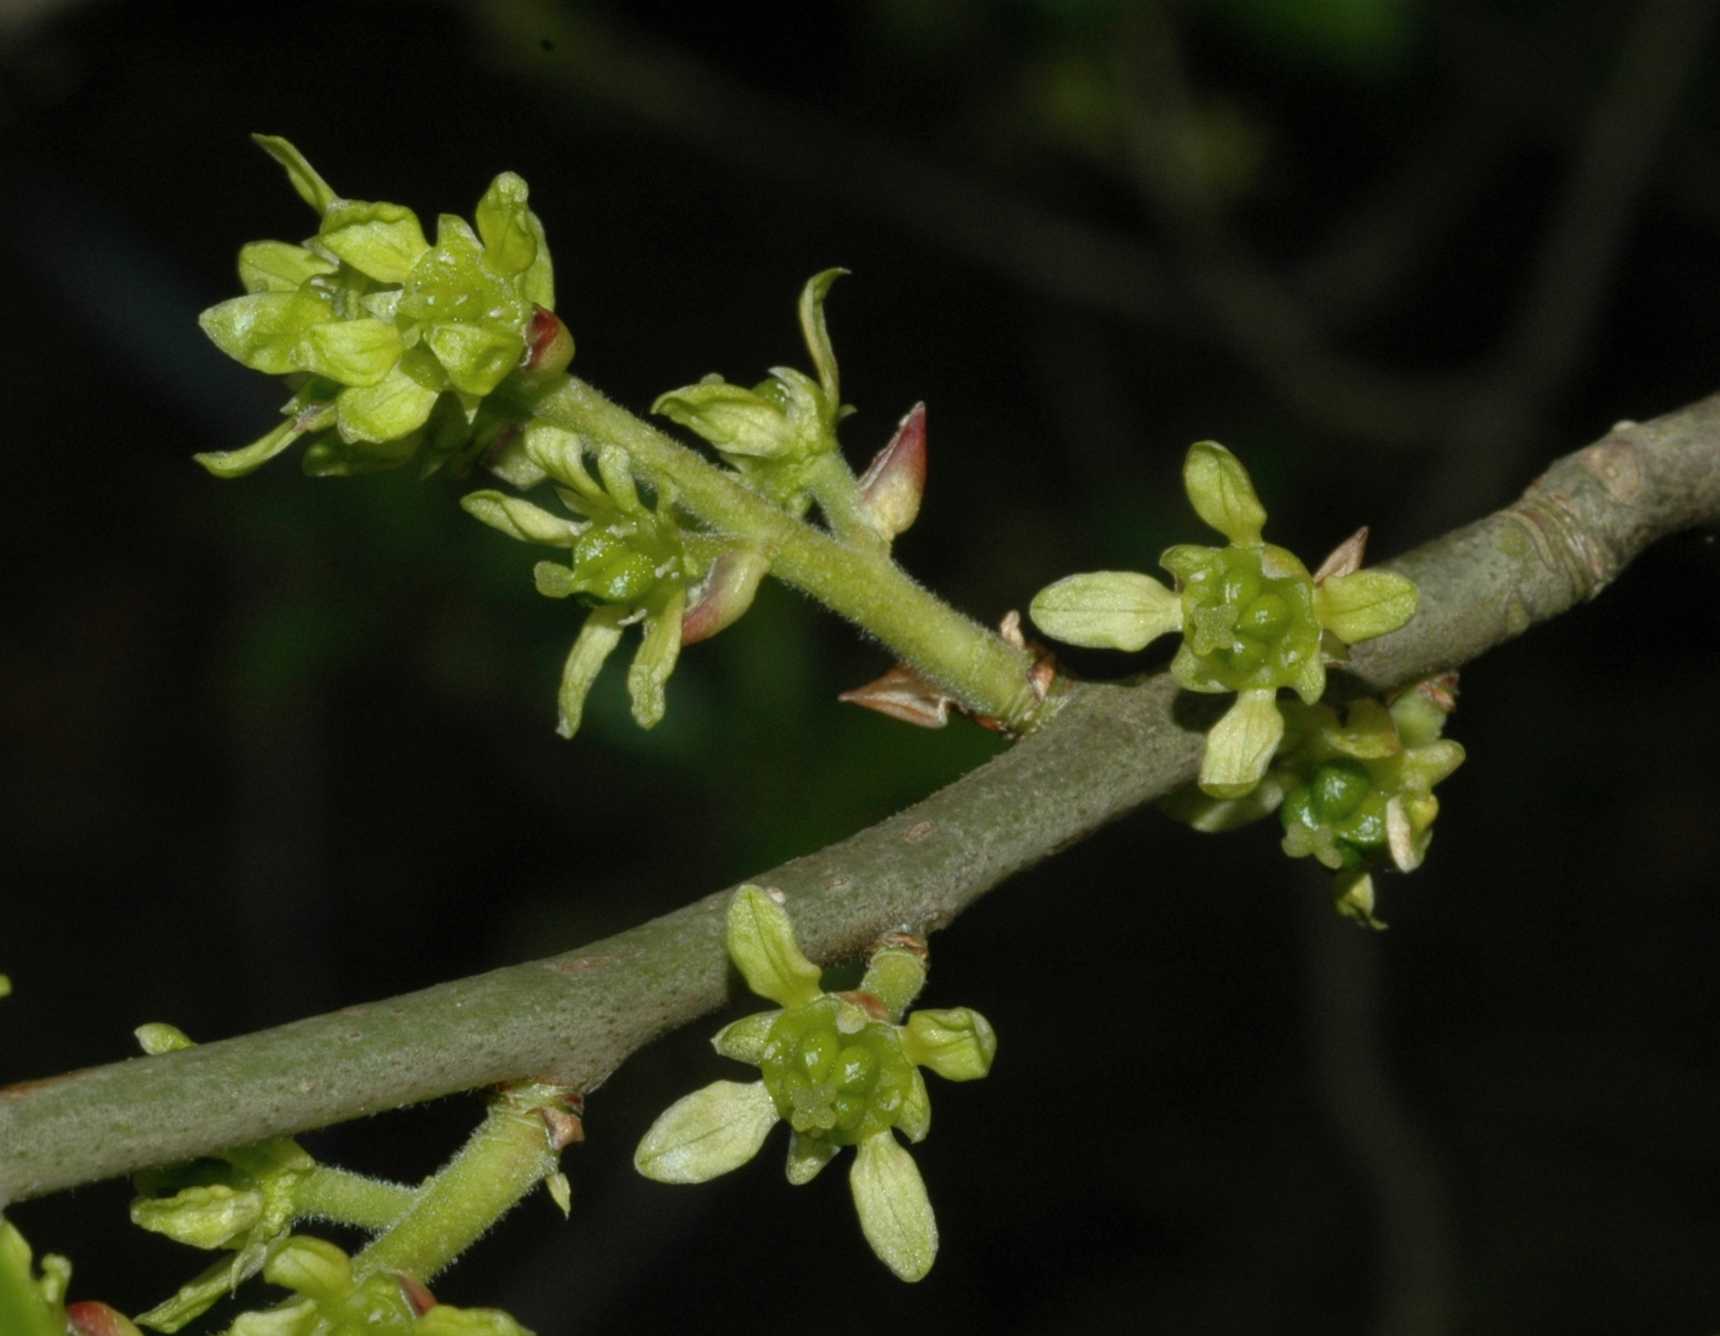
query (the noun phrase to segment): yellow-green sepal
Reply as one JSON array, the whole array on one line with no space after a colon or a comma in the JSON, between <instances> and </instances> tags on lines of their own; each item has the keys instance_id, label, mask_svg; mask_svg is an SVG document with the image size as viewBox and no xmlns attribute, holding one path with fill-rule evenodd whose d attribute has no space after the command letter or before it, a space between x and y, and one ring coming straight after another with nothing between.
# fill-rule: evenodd
<instances>
[{"instance_id":1,"label":"yellow-green sepal","mask_svg":"<svg viewBox=\"0 0 1720 1336\"><path fill-rule=\"evenodd\" d=\"M1350 574L1328 578L1319 585L1315 595L1317 614L1322 625L1344 642L1351 644L1383 635L1401 628L1413 618L1418 606L1418 592L1411 580L1390 571L1361 570Z\"/></svg>"},{"instance_id":2,"label":"yellow-green sepal","mask_svg":"<svg viewBox=\"0 0 1720 1336\"><path fill-rule=\"evenodd\" d=\"M1259 543L1266 516L1246 470L1230 451L1215 441L1203 441L1192 445L1184 461L1183 481L1191 505L1202 520L1236 545L1247 546Z\"/></svg>"},{"instance_id":3,"label":"yellow-green sepal","mask_svg":"<svg viewBox=\"0 0 1720 1336\"><path fill-rule=\"evenodd\" d=\"M335 273L338 265L304 247L277 241L266 240L247 244L241 247L238 259L238 275L247 293L294 291L309 279Z\"/></svg>"},{"instance_id":4,"label":"yellow-green sepal","mask_svg":"<svg viewBox=\"0 0 1720 1336\"><path fill-rule=\"evenodd\" d=\"M1137 651L1160 636L1181 629L1183 622L1182 602L1178 595L1150 576L1136 572L1102 571L1067 576L1040 591L1029 606L1034 623L1055 640L1085 647Z\"/></svg>"},{"instance_id":5,"label":"yellow-green sepal","mask_svg":"<svg viewBox=\"0 0 1720 1336\"><path fill-rule=\"evenodd\" d=\"M1252 790L1264 776L1284 732L1284 723L1272 690L1247 690L1240 692L1230 710L1208 731L1198 784L1209 797L1225 799L1240 798Z\"/></svg>"},{"instance_id":6,"label":"yellow-green sepal","mask_svg":"<svg viewBox=\"0 0 1720 1336\"><path fill-rule=\"evenodd\" d=\"M824 309L825 298L835 281L851 271L838 267L824 270L807 281L800 294L797 310L800 326L827 405L827 413L834 416L840 405L838 368L826 321Z\"/></svg>"},{"instance_id":7,"label":"yellow-green sepal","mask_svg":"<svg viewBox=\"0 0 1720 1336\"><path fill-rule=\"evenodd\" d=\"M753 1159L780 1116L762 1081L746 1083L719 1081L674 1103L653 1124L635 1149L634 1166L641 1175L658 1182L681 1184L701 1183L726 1173Z\"/></svg>"},{"instance_id":8,"label":"yellow-green sepal","mask_svg":"<svg viewBox=\"0 0 1720 1336\"><path fill-rule=\"evenodd\" d=\"M731 900L726 919L726 944L729 955L752 991L786 1008L799 1007L820 996L820 969L801 952L786 911L762 888L750 884L742 886Z\"/></svg>"},{"instance_id":9,"label":"yellow-green sepal","mask_svg":"<svg viewBox=\"0 0 1720 1336\"><path fill-rule=\"evenodd\" d=\"M293 188L304 201L320 214L324 214L340 198L294 145L284 137L260 134L252 134L251 139L284 169Z\"/></svg>"},{"instance_id":10,"label":"yellow-green sepal","mask_svg":"<svg viewBox=\"0 0 1720 1336\"><path fill-rule=\"evenodd\" d=\"M850 1186L864 1236L874 1252L899 1279L912 1283L925 1277L935 1260L938 1244L936 1221L923 1181L911 1155L887 1129L861 1141L850 1176Z\"/></svg>"}]
</instances>

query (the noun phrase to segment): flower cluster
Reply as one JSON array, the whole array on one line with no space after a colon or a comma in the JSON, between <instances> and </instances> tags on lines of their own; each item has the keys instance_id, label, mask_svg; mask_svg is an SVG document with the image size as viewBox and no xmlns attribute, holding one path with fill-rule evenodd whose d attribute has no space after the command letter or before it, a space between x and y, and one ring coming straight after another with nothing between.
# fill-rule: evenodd
<instances>
[{"instance_id":1,"label":"flower cluster","mask_svg":"<svg viewBox=\"0 0 1720 1336\"><path fill-rule=\"evenodd\" d=\"M1261 784L1241 799L1217 800L1195 792L1176 795L1164 804L1168 813L1204 831L1229 829L1277 811L1284 830L1283 849L1291 858L1311 856L1335 874L1337 909L1361 924L1378 929L1372 871L1387 866L1406 872L1419 867L1426 855L1440 804L1432 789L1460 766L1466 756L1460 744L1440 736L1456 701L1454 674L1418 683L1385 705L1369 698L1352 702L1342 715L1329 705L1286 704L1286 737Z\"/></svg>"},{"instance_id":2,"label":"flower cluster","mask_svg":"<svg viewBox=\"0 0 1720 1336\"><path fill-rule=\"evenodd\" d=\"M473 225L453 214L440 215L432 245L412 211L399 204L342 199L285 138L256 136L257 143L283 166L296 192L320 215L317 233L302 244L263 240L241 248L238 269L246 293L202 312L200 326L222 351L253 370L292 377L296 387L276 428L242 449L196 456L210 472L226 478L245 475L302 439L309 441L303 463L308 474L342 475L396 467L423 451L427 471L449 464L463 468L490 438L479 416L485 400L511 375L537 376L565 367L573 352L571 337L555 314L552 266L541 223L528 206L528 186L513 172L497 176L477 204Z\"/></svg>"},{"instance_id":3,"label":"flower cluster","mask_svg":"<svg viewBox=\"0 0 1720 1336\"><path fill-rule=\"evenodd\" d=\"M874 952L858 991L822 992L819 969L799 950L788 915L767 890L745 885L731 901L727 919L727 950L751 989L779 1006L726 1026L712 1041L719 1054L760 1067L761 1079L751 1083L717 1082L680 1100L661 1115L639 1144L634 1163L644 1176L666 1183L702 1183L751 1161L776 1122L787 1121L792 1130L786 1173L791 1184L808 1183L844 1146L858 1148L849 1181L864 1235L877 1256L901 1279L914 1282L929 1272L938 1247L935 1219L918 1169L894 1133L918 1143L930 1129L930 1100L920 1067L955 1081L986 1076L995 1055L996 1037L985 1017L965 1008L904 1013L926 980L924 942L904 935L889 939Z\"/></svg>"},{"instance_id":4,"label":"flower cluster","mask_svg":"<svg viewBox=\"0 0 1720 1336\"><path fill-rule=\"evenodd\" d=\"M833 282L848 271L833 267L814 276L804 285L798 304L799 321L817 379L791 367L772 367L768 379L750 388L729 383L714 373L694 384L661 394L651 409L699 435L761 491L798 516L812 503L809 473L818 459L837 452L836 424L852 410L841 406L837 365L824 314L824 300Z\"/></svg>"},{"instance_id":5,"label":"flower cluster","mask_svg":"<svg viewBox=\"0 0 1720 1336\"><path fill-rule=\"evenodd\" d=\"M276 1308L242 1313L228 1330L232 1336L533 1336L509 1315L495 1309L464 1309L438 1303L423 1285L409 1276L382 1271L359 1275L342 1249L320 1238L294 1235L272 1254L263 1271L264 1280L293 1292L296 1297Z\"/></svg>"},{"instance_id":6,"label":"flower cluster","mask_svg":"<svg viewBox=\"0 0 1720 1336\"><path fill-rule=\"evenodd\" d=\"M32 1250L14 1225L0 1217L0 1332L8 1336L140 1336L137 1326L108 1304L88 1300L66 1303L72 1268L66 1258L51 1254L43 1257L38 1274L32 1263Z\"/></svg>"},{"instance_id":7,"label":"flower cluster","mask_svg":"<svg viewBox=\"0 0 1720 1336\"><path fill-rule=\"evenodd\" d=\"M1238 699L1207 735L1199 781L1202 791L1215 798L1240 798L1259 782L1284 736L1285 722L1277 702L1279 688L1289 688L1310 707L1324 694L1327 662L1342 660L1347 645L1385 634L1408 623L1418 605L1416 587L1401 575L1359 569L1365 529L1344 545L1314 575L1288 550L1262 542L1265 512L1241 463L1217 442L1200 442L1189 449L1182 474L1189 499L1199 518L1228 539L1226 547L1174 545L1160 559L1176 578L1176 590L1136 572L1098 572L1065 577L1040 592L1030 605L1034 620L1049 636L1072 644L1135 651L1163 634L1181 630L1183 639L1171 665L1172 676L1187 690L1206 693L1236 692Z\"/></svg>"},{"instance_id":8,"label":"flower cluster","mask_svg":"<svg viewBox=\"0 0 1720 1336\"><path fill-rule=\"evenodd\" d=\"M539 422L524 433L524 460L559 482L557 494L574 518L554 514L520 498L494 490L477 491L461 499L467 512L513 538L568 550L567 562L539 562L533 573L539 592L551 598L573 597L592 607L565 664L558 700L560 734L571 739L579 726L586 696L627 625L642 623L643 638L627 676L633 715L641 727L653 727L665 714L665 687L683 644L710 637L745 612L768 565L763 552L746 543L686 530L674 510L674 488L659 483L650 499L642 495L626 453L613 445L594 450L596 477L587 464L587 448L578 436Z\"/></svg>"}]
</instances>

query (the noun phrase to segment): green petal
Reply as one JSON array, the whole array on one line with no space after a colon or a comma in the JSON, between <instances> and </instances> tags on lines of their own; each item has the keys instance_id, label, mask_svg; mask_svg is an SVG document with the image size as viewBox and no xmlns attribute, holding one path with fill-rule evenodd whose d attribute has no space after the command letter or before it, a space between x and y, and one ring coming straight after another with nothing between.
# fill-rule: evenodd
<instances>
[{"instance_id":1,"label":"green petal","mask_svg":"<svg viewBox=\"0 0 1720 1336\"><path fill-rule=\"evenodd\" d=\"M558 735L570 740L578 730L582 718L584 701L604 662L619 642L623 631L619 623L626 610L616 607L599 607L589 614L565 662L558 694Z\"/></svg>"},{"instance_id":2,"label":"green petal","mask_svg":"<svg viewBox=\"0 0 1720 1336\"><path fill-rule=\"evenodd\" d=\"M518 366L524 349L524 341L518 332L509 332L481 325L452 322L433 325L424 341L446 371L453 386L466 393L479 396L487 395Z\"/></svg>"},{"instance_id":3,"label":"green petal","mask_svg":"<svg viewBox=\"0 0 1720 1336\"><path fill-rule=\"evenodd\" d=\"M522 498L487 488L461 497L460 506L471 516L516 540L572 549L585 526L575 521L551 513Z\"/></svg>"},{"instance_id":4,"label":"green petal","mask_svg":"<svg viewBox=\"0 0 1720 1336\"><path fill-rule=\"evenodd\" d=\"M250 445L229 451L198 453L192 457L211 474L221 478L236 478L248 474L287 449L304 433L291 419L281 423Z\"/></svg>"},{"instance_id":5,"label":"green petal","mask_svg":"<svg viewBox=\"0 0 1720 1336\"><path fill-rule=\"evenodd\" d=\"M370 386L379 383L400 359L403 351L400 335L393 324L377 319L359 319L326 321L311 327L301 338L294 351L294 359L299 368L346 386Z\"/></svg>"},{"instance_id":6,"label":"green petal","mask_svg":"<svg viewBox=\"0 0 1720 1336\"><path fill-rule=\"evenodd\" d=\"M38 1282L32 1272L30 1248L18 1230L7 1221L0 1220L0 1330L12 1336L66 1336L66 1318L42 1292L44 1282Z\"/></svg>"},{"instance_id":7,"label":"green petal","mask_svg":"<svg viewBox=\"0 0 1720 1336\"><path fill-rule=\"evenodd\" d=\"M290 292L260 292L234 298L201 312L198 325L219 349L250 369L274 376L302 369L294 357L300 336L314 325L332 319L332 306L316 291L306 288Z\"/></svg>"},{"instance_id":8,"label":"green petal","mask_svg":"<svg viewBox=\"0 0 1720 1336\"><path fill-rule=\"evenodd\" d=\"M334 191L291 142L282 137L258 134L252 134L252 140L285 169L290 183L302 199L320 214L324 213L339 199Z\"/></svg>"},{"instance_id":9,"label":"green petal","mask_svg":"<svg viewBox=\"0 0 1720 1336\"><path fill-rule=\"evenodd\" d=\"M775 458L793 451L796 438L782 409L751 390L719 381L705 381L660 395L650 410L696 433L722 453L758 458Z\"/></svg>"},{"instance_id":10,"label":"green petal","mask_svg":"<svg viewBox=\"0 0 1720 1336\"><path fill-rule=\"evenodd\" d=\"M823 392L831 412L835 411L839 401L838 369L824 314L824 302L830 288L837 279L850 273L844 268L831 268L818 273L804 285L798 303L798 316L803 335Z\"/></svg>"},{"instance_id":11,"label":"green petal","mask_svg":"<svg viewBox=\"0 0 1720 1336\"><path fill-rule=\"evenodd\" d=\"M650 729L661 721L666 709L666 684L673 672L680 651L682 614L685 604L684 590L675 590L661 609L646 616L642 641L628 670L627 685L633 717L641 728Z\"/></svg>"},{"instance_id":12,"label":"green petal","mask_svg":"<svg viewBox=\"0 0 1720 1336\"><path fill-rule=\"evenodd\" d=\"M771 1030L782 1013L779 1009L747 1016L726 1026L713 1037L712 1044L716 1052L725 1057L757 1066L762 1063L764 1051Z\"/></svg>"},{"instance_id":13,"label":"green petal","mask_svg":"<svg viewBox=\"0 0 1720 1336\"><path fill-rule=\"evenodd\" d=\"M912 1282L922 1279L929 1271L935 1259L938 1243L936 1221L921 1177L911 1155L895 1139L892 1133L886 1130L866 1139L860 1146L849 1179L862 1230L874 1253L902 1280Z\"/></svg>"},{"instance_id":14,"label":"green petal","mask_svg":"<svg viewBox=\"0 0 1720 1336\"><path fill-rule=\"evenodd\" d=\"M1199 780L1201 790L1214 798L1239 798L1251 791L1264 775L1285 729L1272 689L1241 691L1232 708L1208 731Z\"/></svg>"},{"instance_id":15,"label":"green petal","mask_svg":"<svg viewBox=\"0 0 1720 1336\"><path fill-rule=\"evenodd\" d=\"M244 245L239 252L238 271L241 282L247 293L293 291L311 278L336 272L338 266L303 247L276 241L261 241Z\"/></svg>"},{"instance_id":16,"label":"green petal","mask_svg":"<svg viewBox=\"0 0 1720 1336\"><path fill-rule=\"evenodd\" d=\"M319 1238L296 1235L289 1239L264 1267L263 1276L270 1283L316 1299L338 1298L350 1289L353 1281L351 1263L345 1252L332 1243Z\"/></svg>"},{"instance_id":17,"label":"green petal","mask_svg":"<svg viewBox=\"0 0 1720 1336\"><path fill-rule=\"evenodd\" d=\"M1169 817L1204 833L1220 833L1244 826L1272 814L1284 800L1285 788L1276 771L1271 771L1245 796L1233 799L1211 798L1192 785L1178 790L1161 801L1158 807Z\"/></svg>"},{"instance_id":18,"label":"green petal","mask_svg":"<svg viewBox=\"0 0 1720 1336\"><path fill-rule=\"evenodd\" d=\"M133 1224L192 1247L211 1249L227 1247L257 1224L263 1214L263 1196L257 1190L237 1190L225 1185L215 1184L185 1189L168 1198L139 1198L130 1205L130 1216Z\"/></svg>"},{"instance_id":19,"label":"green petal","mask_svg":"<svg viewBox=\"0 0 1720 1336\"><path fill-rule=\"evenodd\" d=\"M416 1320L412 1327L413 1336L532 1336L531 1332L524 1328L510 1315L499 1310L487 1308L457 1308L451 1305L439 1303Z\"/></svg>"},{"instance_id":20,"label":"green petal","mask_svg":"<svg viewBox=\"0 0 1720 1336\"><path fill-rule=\"evenodd\" d=\"M1191 446L1185 461L1183 479L1192 506L1203 521L1239 546L1259 543L1266 516L1245 469L1232 453L1216 442L1204 441Z\"/></svg>"},{"instance_id":21,"label":"green petal","mask_svg":"<svg viewBox=\"0 0 1720 1336\"><path fill-rule=\"evenodd\" d=\"M809 1182L835 1157L839 1148L826 1137L808 1136L797 1131L792 1133L786 1167L786 1177L791 1185L800 1186Z\"/></svg>"},{"instance_id":22,"label":"green petal","mask_svg":"<svg viewBox=\"0 0 1720 1336\"><path fill-rule=\"evenodd\" d=\"M820 968L805 957L798 945L787 912L762 888L749 884L739 888L729 905L726 921L726 944L729 955L752 991L786 1008L804 1005L820 995Z\"/></svg>"},{"instance_id":23,"label":"green petal","mask_svg":"<svg viewBox=\"0 0 1720 1336\"><path fill-rule=\"evenodd\" d=\"M1397 630L1414 617L1418 604L1418 593L1414 584L1405 577L1387 571L1363 570L1350 575L1328 579L1316 589L1316 609L1321 624L1344 641L1352 644Z\"/></svg>"},{"instance_id":24,"label":"green petal","mask_svg":"<svg viewBox=\"0 0 1720 1336\"><path fill-rule=\"evenodd\" d=\"M325 213L318 240L323 247L360 272L385 284L405 284L419 258L431 248L414 213L403 206L385 202L340 201Z\"/></svg>"},{"instance_id":25,"label":"green petal","mask_svg":"<svg viewBox=\"0 0 1720 1336\"><path fill-rule=\"evenodd\" d=\"M440 390L424 383L424 370L418 358L404 357L375 385L344 389L338 396L336 422L341 439L349 443L391 441L407 435L427 422Z\"/></svg>"},{"instance_id":26,"label":"green petal","mask_svg":"<svg viewBox=\"0 0 1720 1336\"><path fill-rule=\"evenodd\" d=\"M227 1336L312 1336L322 1324L314 1301L307 1298L280 1307L245 1312L236 1317ZM175 1330L161 1326L161 1330Z\"/></svg>"},{"instance_id":27,"label":"green petal","mask_svg":"<svg viewBox=\"0 0 1720 1336\"><path fill-rule=\"evenodd\" d=\"M536 257L538 246L537 238L530 224L531 214L527 206L529 190L524 179L512 172L504 172L495 177L478 203L474 213L476 228L490 263L500 274L513 275L524 272Z\"/></svg>"},{"instance_id":28,"label":"green petal","mask_svg":"<svg viewBox=\"0 0 1720 1336\"><path fill-rule=\"evenodd\" d=\"M558 562L540 561L534 565L533 572L534 585L538 593L549 598L560 599L569 597L580 592L580 583L571 566Z\"/></svg>"},{"instance_id":29,"label":"green petal","mask_svg":"<svg viewBox=\"0 0 1720 1336\"><path fill-rule=\"evenodd\" d=\"M896 1127L912 1143L919 1143L929 1134L932 1114L929 1091L923 1076L917 1066L910 1069L911 1077L909 1089L897 1114Z\"/></svg>"},{"instance_id":30,"label":"green petal","mask_svg":"<svg viewBox=\"0 0 1720 1336\"><path fill-rule=\"evenodd\" d=\"M1103 571L1067 576L1044 589L1033 599L1030 609L1034 622L1054 639L1086 647L1138 651L1155 638L1182 628L1181 598L1152 577L1134 572Z\"/></svg>"},{"instance_id":31,"label":"green petal","mask_svg":"<svg viewBox=\"0 0 1720 1336\"><path fill-rule=\"evenodd\" d=\"M914 1063L928 1068L947 1080L964 1081L979 1079L987 1075L995 1058L997 1043L995 1032L984 1016L968 1007L943 1010L919 1010L909 1016L901 1037L902 1052Z\"/></svg>"},{"instance_id":32,"label":"green petal","mask_svg":"<svg viewBox=\"0 0 1720 1336\"><path fill-rule=\"evenodd\" d=\"M634 1166L641 1175L658 1182L682 1184L701 1183L728 1172L751 1160L780 1117L762 1081L743 1084L721 1080L676 1102L657 1119L636 1148Z\"/></svg>"}]
</instances>

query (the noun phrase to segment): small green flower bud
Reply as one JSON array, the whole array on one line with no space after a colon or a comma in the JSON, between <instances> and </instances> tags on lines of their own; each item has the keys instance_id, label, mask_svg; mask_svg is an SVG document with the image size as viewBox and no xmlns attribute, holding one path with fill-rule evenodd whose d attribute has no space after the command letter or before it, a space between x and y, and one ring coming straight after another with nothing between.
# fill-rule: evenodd
<instances>
[{"instance_id":1,"label":"small green flower bud","mask_svg":"<svg viewBox=\"0 0 1720 1336\"><path fill-rule=\"evenodd\" d=\"M134 1030L134 1035L145 1054L150 1056L179 1051L195 1047L195 1043L179 1028L166 1023L146 1023Z\"/></svg>"},{"instance_id":2,"label":"small green flower bud","mask_svg":"<svg viewBox=\"0 0 1720 1336\"><path fill-rule=\"evenodd\" d=\"M337 1298L351 1290L353 1277L350 1261L340 1248L326 1240L296 1234L286 1241L263 1268L263 1277L271 1283L318 1300Z\"/></svg>"}]
</instances>

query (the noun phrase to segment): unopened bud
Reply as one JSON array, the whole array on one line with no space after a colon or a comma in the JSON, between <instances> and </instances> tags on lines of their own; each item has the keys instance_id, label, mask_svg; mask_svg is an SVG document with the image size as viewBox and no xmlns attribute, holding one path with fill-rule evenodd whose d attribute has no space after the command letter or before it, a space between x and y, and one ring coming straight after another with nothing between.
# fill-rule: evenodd
<instances>
[{"instance_id":1,"label":"unopened bud","mask_svg":"<svg viewBox=\"0 0 1720 1336\"><path fill-rule=\"evenodd\" d=\"M875 457L859 480L862 505L877 530L888 540L907 530L917 517L925 486L927 466L926 410L924 403L917 403L903 419L891 439Z\"/></svg>"}]
</instances>

